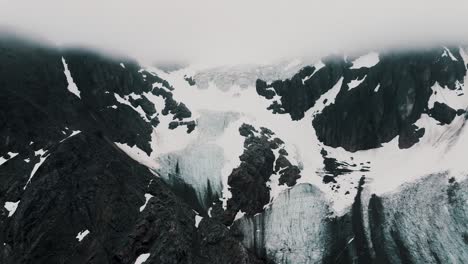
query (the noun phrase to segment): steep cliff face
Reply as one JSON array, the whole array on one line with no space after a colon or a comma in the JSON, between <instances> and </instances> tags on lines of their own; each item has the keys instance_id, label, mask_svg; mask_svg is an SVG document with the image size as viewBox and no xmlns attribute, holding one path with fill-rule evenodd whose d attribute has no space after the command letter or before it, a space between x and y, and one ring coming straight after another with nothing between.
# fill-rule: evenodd
<instances>
[{"instance_id":1,"label":"steep cliff face","mask_svg":"<svg viewBox=\"0 0 468 264\"><path fill-rule=\"evenodd\" d=\"M1 39L0 44L0 263L350 263L463 263L468 257L467 210L468 168L465 161L468 132L466 126L468 99L465 89L468 56L462 48L447 47L407 52L370 53L356 58L333 56L312 64L296 61L269 66L227 67L200 70L188 67L169 72L153 67L144 67L125 59L110 58L82 50L57 50L13 39Z\"/></svg>"},{"instance_id":2,"label":"steep cliff face","mask_svg":"<svg viewBox=\"0 0 468 264\"><path fill-rule=\"evenodd\" d=\"M227 228L220 234L215 234L219 224L208 222L198 229L199 217L194 209L173 193L170 187L154 174L158 165L151 155L155 155L155 129L171 131L170 122L186 122L187 129L174 128L187 134L193 130L190 110L173 98L171 85L156 75L144 71L134 63L126 61L121 62L83 51L58 51L9 39L0 41L1 110L0 143L0 201L2 205L0 219L0 263L131 263L145 259L149 263L216 263L220 258L229 263L260 263L258 259L228 232ZM213 236L224 243L216 243L208 239Z\"/></svg>"},{"instance_id":3,"label":"steep cliff face","mask_svg":"<svg viewBox=\"0 0 468 264\"><path fill-rule=\"evenodd\" d=\"M306 111L314 106L319 98L333 87L342 76L343 81L334 102L328 105L314 118L313 123L318 139L326 145L333 147L342 147L349 151L355 151L376 148L398 136L400 148L409 148L424 135L424 130L417 127L415 123L423 113L429 113L437 120L444 123L451 123L457 110L445 105L436 105L430 109L428 105L429 98L433 92L432 88L436 83L447 90L460 91L465 78L466 66L464 59L466 55L462 49L445 47L431 50L381 54L371 53L351 61L346 58L325 59L322 64L304 68L290 79L275 81L268 85L264 81L258 80L256 86L258 93L268 99L272 99L274 95L280 96L280 100L273 101L269 108L275 113L283 114L288 113L293 120L302 119ZM460 109L460 114L466 109Z\"/></svg>"}]
</instances>

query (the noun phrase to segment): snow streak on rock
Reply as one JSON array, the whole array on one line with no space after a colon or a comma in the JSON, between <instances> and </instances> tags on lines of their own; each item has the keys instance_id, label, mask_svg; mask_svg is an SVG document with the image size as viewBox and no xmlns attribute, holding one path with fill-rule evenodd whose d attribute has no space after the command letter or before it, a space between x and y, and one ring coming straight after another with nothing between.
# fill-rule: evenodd
<instances>
[{"instance_id":1,"label":"snow streak on rock","mask_svg":"<svg viewBox=\"0 0 468 264\"><path fill-rule=\"evenodd\" d=\"M70 92L74 94L79 98L81 99L80 92L78 89L77 85L74 82L70 72L68 68L68 66L64 58L62 56L62 61L65 71L64 69L64 73L66 77L68 83L68 87L67 87Z\"/></svg>"}]
</instances>

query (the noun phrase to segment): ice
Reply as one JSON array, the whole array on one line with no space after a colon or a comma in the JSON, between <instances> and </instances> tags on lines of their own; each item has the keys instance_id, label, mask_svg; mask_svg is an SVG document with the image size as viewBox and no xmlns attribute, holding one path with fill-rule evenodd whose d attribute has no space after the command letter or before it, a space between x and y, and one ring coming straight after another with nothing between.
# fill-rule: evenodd
<instances>
[{"instance_id":1,"label":"ice","mask_svg":"<svg viewBox=\"0 0 468 264\"><path fill-rule=\"evenodd\" d=\"M67 88L70 92L74 94L79 98L81 99L80 94L80 92L77 86L74 82L70 72L68 68L68 66L64 58L62 56L62 61L64 68L64 72L68 83L68 87Z\"/></svg>"},{"instance_id":2,"label":"ice","mask_svg":"<svg viewBox=\"0 0 468 264\"><path fill-rule=\"evenodd\" d=\"M16 201L18 202L5 202L4 207L4 208L9 212L8 217L14 216L13 215L15 212L20 202L20 200Z\"/></svg>"},{"instance_id":3,"label":"ice","mask_svg":"<svg viewBox=\"0 0 468 264\"><path fill-rule=\"evenodd\" d=\"M8 152L8 154L10 157L11 158L6 158L0 157L0 166L9 160L13 158L19 154L19 153Z\"/></svg>"},{"instance_id":4,"label":"ice","mask_svg":"<svg viewBox=\"0 0 468 264\"><path fill-rule=\"evenodd\" d=\"M329 230L331 221L327 218L330 214L330 206L322 192L315 187L309 184L299 184L280 194L272 205L263 212L258 214L253 217L246 217L242 218L235 223L240 229L243 236L243 244L249 248L261 252L265 249L267 257L277 263L317 263L321 261L324 256L324 250L333 240L326 231Z\"/></svg>"},{"instance_id":5,"label":"ice","mask_svg":"<svg viewBox=\"0 0 468 264\"><path fill-rule=\"evenodd\" d=\"M134 264L142 264L150 257L150 253L145 253L140 255L139 255L136 260Z\"/></svg>"},{"instance_id":6,"label":"ice","mask_svg":"<svg viewBox=\"0 0 468 264\"><path fill-rule=\"evenodd\" d=\"M157 161L162 162L158 170L164 174L174 173L178 162L182 179L194 187L199 196L204 196L208 180L216 193L220 189L224 207L231 195L227 181L229 175L240 163L239 157L244 150L243 145L244 138L239 135L238 128L244 122L258 128L262 126L270 129L284 141L289 154L288 159L303 168L298 183L312 184L321 190L337 214L345 213L352 203L356 192L355 188L360 177L365 174L370 189L377 194L394 190L406 182L415 180L428 173L442 169L438 162L442 157L448 165L450 159L460 159L463 148L459 146L464 129L464 118L456 117L452 124L443 127L427 115L423 115L416 125L426 128L426 135L412 149L399 149L397 137L379 148L351 153L341 148L333 148L323 145L317 138L312 123L313 118L327 106L333 103L343 84L343 77L328 91L319 98L313 108L309 109L302 120L292 121L289 115L272 114L267 108L273 102L258 95L253 84L246 87L239 86L235 78L246 78L242 73L237 77L235 73L227 77L217 75L226 73L215 71L210 73L205 70L201 76L195 68L188 68L169 73L157 72L175 88L173 92L176 99L185 103L199 123L194 132L188 134L182 129L173 131L165 128L163 121L156 130L157 141L155 145ZM341 187L339 191L330 190L330 185L323 183L318 173L323 171L323 157L319 154L322 147L328 152L329 156L348 163L364 163L370 166L370 172L353 171L346 175L335 177ZM430 99L447 102L450 107L466 109L467 103L465 95L457 96L458 92L443 88L439 96ZM378 63L378 53L370 53L354 61L353 67L369 67ZM268 184L271 189L271 197L273 201L282 193L287 192L289 188L277 186L278 175L271 175ZM196 78L196 85L191 86L184 80L184 76L200 76L204 78L201 84ZM236 119L228 121L227 116L237 114ZM216 114L226 117L220 119L212 119ZM459 90L463 90L465 85L458 83ZM373 91L378 92L381 85L377 85ZM204 122L206 118L214 120L212 123ZM447 152L459 154L451 154L443 158ZM216 123L222 123L222 130ZM446 96L444 92L454 93ZM462 58L468 57L463 53Z\"/></svg>"},{"instance_id":7,"label":"ice","mask_svg":"<svg viewBox=\"0 0 468 264\"><path fill-rule=\"evenodd\" d=\"M89 230L85 230L80 232L79 232L76 237L76 238L80 243L90 232Z\"/></svg>"},{"instance_id":8,"label":"ice","mask_svg":"<svg viewBox=\"0 0 468 264\"><path fill-rule=\"evenodd\" d=\"M379 61L379 54L375 52L371 52L358 58L352 62L353 66L349 69L359 69L365 67L369 68L375 66Z\"/></svg>"},{"instance_id":9,"label":"ice","mask_svg":"<svg viewBox=\"0 0 468 264\"><path fill-rule=\"evenodd\" d=\"M147 193L143 196L145 196L145 203L141 206L139 210L140 210L141 213L144 209L145 209L147 205L149 200L153 197L154 197L154 196L148 193Z\"/></svg>"},{"instance_id":10,"label":"ice","mask_svg":"<svg viewBox=\"0 0 468 264\"><path fill-rule=\"evenodd\" d=\"M220 195L224 192L222 182L227 182L227 177L231 172L240 162L238 157L243 153L243 140L238 131L240 123L235 120L239 119L238 113L222 112L200 111L200 116L197 122L196 137L191 140L181 149L161 153L157 150L159 154L157 160L161 165L158 171L162 177L170 180L172 175L176 175L187 183L194 187L200 201L207 204L206 193L209 183L211 191ZM163 144L167 144L175 141L179 138L174 136L169 138ZM193 136L187 135L186 138L190 138Z\"/></svg>"}]
</instances>

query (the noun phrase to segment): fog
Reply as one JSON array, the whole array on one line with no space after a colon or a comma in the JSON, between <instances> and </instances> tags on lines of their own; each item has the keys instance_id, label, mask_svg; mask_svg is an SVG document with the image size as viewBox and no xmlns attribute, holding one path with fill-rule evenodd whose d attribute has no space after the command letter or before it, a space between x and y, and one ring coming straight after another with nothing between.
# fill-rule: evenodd
<instances>
[{"instance_id":1,"label":"fog","mask_svg":"<svg viewBox=\"0 0 468 264\"><path fill-rule=\"evenodd\" d=\"M319 56L334 52L421 46L440 44L468 44L468 1L398 0L387 1L369 0L340 1L336 0L316 1L237 0L233 1L217 0L177 1L146 0L122 1L95 0L65 1L56 0L34 1L0 0L0 26L30 36L46 40L56 45L68 47L89 47L110 53L130 56L146 63L169 62L201 63L209 65L247 63L264 63L276 60L301 56Z\"/></svg>"}]
</instances>

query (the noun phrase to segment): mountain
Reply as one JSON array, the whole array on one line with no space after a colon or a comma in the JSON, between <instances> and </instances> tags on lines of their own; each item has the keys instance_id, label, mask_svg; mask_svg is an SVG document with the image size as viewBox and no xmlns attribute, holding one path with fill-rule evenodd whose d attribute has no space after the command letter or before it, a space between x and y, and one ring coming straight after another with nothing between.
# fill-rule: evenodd
<instances>
[{"instance_id":1,"label":"mountain","mask_svg":"<svg viewBox=\"0 0 468 264\"><path fill-rule=\"evenodd\" d=\"M468 97L466 93L468 50L463 47L452 46L404 51L372 51L357 56L333 55L314 62L301 60L285 61L270 65L242 65L200 69L191 66L163 68L141 65L128 59L112 58L86 50L53 48L19 39L3 38L0 42L0 203L0 263L11 263L464 263L468 258L468 166L465 161L468 136L466 128Z\"/></svg>"}]
</instances>

